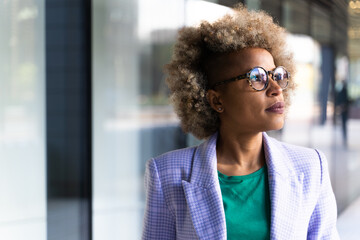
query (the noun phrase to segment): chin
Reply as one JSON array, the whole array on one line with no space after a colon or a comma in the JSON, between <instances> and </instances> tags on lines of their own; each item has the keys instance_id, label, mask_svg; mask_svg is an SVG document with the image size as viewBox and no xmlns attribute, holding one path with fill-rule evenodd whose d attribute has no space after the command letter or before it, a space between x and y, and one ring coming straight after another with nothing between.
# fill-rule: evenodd
<instances>
[{"instance_id":1,"label":"chin","mask_svg":"<svg viewBox=\"0 0 360 240\"><path fill-rule=\"evenodd\" d=\"M268 126L268 128L264 131L269 131L278 130L282 129L284 126L284 121L282 121L275 124L270 125L272 126Z\"/></svg>"},{"instance_id":2,"label":"chin","mask_svg":"<svg viewBox=\"0 0 360 240\"><path fill-rule=\"evenodd\" d=\"M281 130L282 129L284 125L282 125L278 127L271 130Z\"/></svg>"}]
</instances>

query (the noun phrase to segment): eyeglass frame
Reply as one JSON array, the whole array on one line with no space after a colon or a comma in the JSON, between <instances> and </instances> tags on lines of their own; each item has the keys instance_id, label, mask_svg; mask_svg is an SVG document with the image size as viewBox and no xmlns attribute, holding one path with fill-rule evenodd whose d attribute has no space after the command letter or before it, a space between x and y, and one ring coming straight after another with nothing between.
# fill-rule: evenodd
<instances>
[{"instance_id":1,"label":"eyeglass frame","mask_svg":"<svg viewBox=\"0 0 360 240\"><path fill-rule=\"evenodd\" d=\"M290 72L287 71L285 67L281 66L276 67L273 71L268 71L262 67L258 66L256 66L246 73L244 74L239 75L230 79L224 80L216 83L209 89L213 89L216 87L220 85L226 84L230 82L246 79L247 79L248 83L249 83L250 87L256 91L262 91L266 89L268 87L269 83L269 74L271 74L273 76L276 69L278 68L282 68L287 72L288 76L288 78L286 82L286 86L283 88L279 85L282 89L283 90L285 90L287 87L289 82L290 76ZM261 90L254 88L251 82L250 77L251 72L256 68L260 68L264 70L266 74L267 78L266 82L264 86ZM272 81L279 82L275 80L274 80Z\"/></svg>"}]
</instances>

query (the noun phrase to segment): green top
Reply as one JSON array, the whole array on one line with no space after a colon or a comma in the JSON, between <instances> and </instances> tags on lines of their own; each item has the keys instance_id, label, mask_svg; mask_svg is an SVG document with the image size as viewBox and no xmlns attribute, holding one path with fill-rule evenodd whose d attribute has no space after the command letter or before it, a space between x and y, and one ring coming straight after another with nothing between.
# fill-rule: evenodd
<instances>
[{"instance_id":1,"label":"green top","mask_svg":"<svg viewBox=\"0 0 360 240\"><path fill-rule=\"evenodd\" d=\"M265 164L264 167L253 173L243 176L226 176L218 171L220 185L225 213L227 233L227 240L237 239L258 240L270 239L270 199L268 179L267 168Z\"/></svg>"}]
</instances>

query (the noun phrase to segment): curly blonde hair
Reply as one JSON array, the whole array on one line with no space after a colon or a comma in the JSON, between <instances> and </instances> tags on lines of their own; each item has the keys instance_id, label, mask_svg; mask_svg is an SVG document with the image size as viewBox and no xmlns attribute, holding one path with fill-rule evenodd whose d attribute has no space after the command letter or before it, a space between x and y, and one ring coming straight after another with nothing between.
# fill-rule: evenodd
<instances>
[{"instance_id":1,"label":"curly blonde hair","mask_svg":"<svg viewBox=\"0 0 360 240\"><path fill-rule=\"evenodd\" d=\"M185 27L179 30L178 40L175 45L171 62L165 66L165 70L168 74L166 81L169 87L171 93L170 98L174 106L175 111L181 121L181 125L184 131L192 133L197 138L202 139L207 138L218 130L220 123L218 113L212 109L206 98L208 83L205 72L202 66L206 58L212 55L232 52L247 48L262 48L267 50L273 57L276 66L284 66L290 73L294 73L295 68L292 53L287 50L286 41L286 33L285 29L274 23L272 17L262 11L249 11L244 6L239 4L233 8L233 13L226 15L215 22L211 23L204 21L197 27ZM290 93L295 87L294 82L290 78L288 88L283 92L286 104L290 105Z\"/></svg>"}]
</instances>

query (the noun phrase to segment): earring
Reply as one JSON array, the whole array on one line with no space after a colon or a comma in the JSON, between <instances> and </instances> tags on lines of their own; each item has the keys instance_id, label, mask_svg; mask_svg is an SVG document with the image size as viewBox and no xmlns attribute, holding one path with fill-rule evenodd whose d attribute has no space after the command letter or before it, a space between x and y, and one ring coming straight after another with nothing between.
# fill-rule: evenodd
<instances>
[{"instance_id":1,"label":"earring","mask_svg":"<svg viewBox=\"0 0 360 240\"><path fill-rule=\"evenodd\" d=\"M223 109L220 107L217 109L220 111Z\"/></svg>"}]
</instances>

